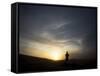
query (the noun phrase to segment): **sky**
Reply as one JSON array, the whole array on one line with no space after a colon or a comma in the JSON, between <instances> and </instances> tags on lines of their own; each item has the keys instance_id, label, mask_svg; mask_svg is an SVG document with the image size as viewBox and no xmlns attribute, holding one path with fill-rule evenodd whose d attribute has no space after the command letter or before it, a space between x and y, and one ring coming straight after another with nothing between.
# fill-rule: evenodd
<instances>
[{"instance_id":1,"label":"sky","mask_svg":"<svg viewBox=\"0 0 100 76\"><path fill-rule=\"evenodd\" d=\"M25 55L38 57L45 58L53 60L62 60L66 57L65 56L66 51L68 51L70 60L71 59L96 59L97 47L96 43L97 27L97 12L96 8L70 7L51 6L37 5L19 5L19 26L20 34L19 32L20 40L20 54L24 54Z\"/></svg>"}]
</instances>

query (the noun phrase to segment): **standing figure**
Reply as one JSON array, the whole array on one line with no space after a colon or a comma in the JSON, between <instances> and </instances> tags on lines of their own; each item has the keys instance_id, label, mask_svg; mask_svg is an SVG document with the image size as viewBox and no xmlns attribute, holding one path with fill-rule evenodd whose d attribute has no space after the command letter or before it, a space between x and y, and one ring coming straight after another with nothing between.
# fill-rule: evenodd
<instances>
[{"instance_id":1,"label":"standing figure","mask_svg":"<svg viewBox=\"0 0 100 76\"><path fill-rule=\"evenodd\" d=\"M66 60L65 58L66 62L69 60L69 55L67 50L65 56Z\"/></svg>"}]
</instances>

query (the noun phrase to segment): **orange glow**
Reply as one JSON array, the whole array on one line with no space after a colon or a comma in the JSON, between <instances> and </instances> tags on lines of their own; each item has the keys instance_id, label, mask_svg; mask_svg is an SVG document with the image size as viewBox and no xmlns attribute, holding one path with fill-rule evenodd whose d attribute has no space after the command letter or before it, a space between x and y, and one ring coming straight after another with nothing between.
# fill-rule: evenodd
<instances>
[{"instance_id":1,"label":"orange glow","mask_svg":"<svg viewBox=\"0 0 100 76\"><path fill-rule=\"evenodd\" d=\"M61 60L62 58L62 54L59 52L55 51L51 53L51 59L57 61L57 60Z\"/></svg>"},{"instance_id":2,"label":"orange glow","mask_svg":"<svg viewBox=\"0 0 100 76\"><path fill-rule=\"evenodd\" d=\"M64 60L65 58L65 54L67 50L70 54L70 57L70 58L74 56L72 55L71 54L78 52L79 52L80 48L79 46L73 45L67 45L59 46L52 44L43 44L35 42L30 42L27 48L23 48L25 49L19 52L22 54L32 56L43 58L50 59L55 61L60 60Z\"/></svg>"}]
</instances>

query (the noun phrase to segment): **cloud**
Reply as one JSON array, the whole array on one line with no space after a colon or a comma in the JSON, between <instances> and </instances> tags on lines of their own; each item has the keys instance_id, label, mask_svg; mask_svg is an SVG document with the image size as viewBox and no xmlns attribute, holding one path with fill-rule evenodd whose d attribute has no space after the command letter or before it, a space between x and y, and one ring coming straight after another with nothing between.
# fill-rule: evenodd
<instances>
[{"instance_id":1,"label":"cloud","mask_svg":"<svg viewBox=\"0 0 100 76\"><path fill-rule=\"evenodd\" d=\"M92 58L90 54L96 53L96 35L96 11L95 9L91 9L83 8L84 9L77 8L73 8L67 7L69 8L64 7L60 7L36 6L32 6L28 5L28 6L21 5L20 11L19 14L20 22L19 20L20 36L20 52L25 51L22 53L27 52L28 54L28 51L30 52L38 50L40 53L45 50L43 50L37 49L43 47L52 46L50 45L57 47L64 48L64 50L71 50L71 53L74 53L76 58L77 56L78 58L77 53L81 52L79 59L80 58L82 57L85 58L87 57L83 55L87 54L86 53L90 55L89 57ZM28 50L27 51L24 49L31 49L29 48L33 48L33 50ZM95 54L93 55L97 56ZM93 34L94 32L95 34ZM34 53L35 55L35 52ZM91 53L92 52L94 53Z\"/></svg>"}]
</instances>

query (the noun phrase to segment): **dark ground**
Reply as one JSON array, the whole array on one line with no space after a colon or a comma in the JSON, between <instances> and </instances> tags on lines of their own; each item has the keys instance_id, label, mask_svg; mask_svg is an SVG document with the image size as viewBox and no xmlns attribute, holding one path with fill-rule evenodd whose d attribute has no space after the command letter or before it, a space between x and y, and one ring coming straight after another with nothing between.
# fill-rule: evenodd
<instances>
[{"instance_id":1,"label":"dark ground","mask_svg":"<svg viewBox=\"0 0 100 76\"><path fill-rule=\"evenodd\" d=\"M36 72L51 71L58 71L67 70L71 70L86 69L92 69L97 68L97 61L95 60L75 60L77 59L70 60L67 62L66 62L63 60L59 61L55 61L47 59L35 57L23 55L19 55L19 60L18 69L20 73L29 72Z\"/></svg>"}]
</instances>

